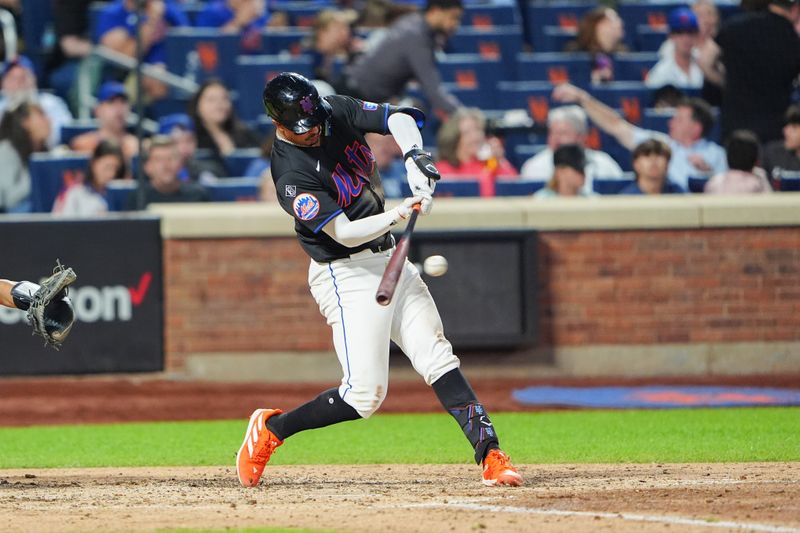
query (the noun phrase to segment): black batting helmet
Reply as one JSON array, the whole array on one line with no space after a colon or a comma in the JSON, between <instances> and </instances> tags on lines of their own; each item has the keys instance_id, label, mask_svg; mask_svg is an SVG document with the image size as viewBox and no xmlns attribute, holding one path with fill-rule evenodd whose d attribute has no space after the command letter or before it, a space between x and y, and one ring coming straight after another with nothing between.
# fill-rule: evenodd
<instances>
[{"instance_id":1,"label":"black batting helmet","mask_svg":"<svg viewBox=\"0 0 800 533\"><path fill-rule=\"evenodd\" d=\"M263 90L263 102L269 116L283 126L298 134L305 133L316 126L325 122L331 116L331 106L320 97L317 90L309 80L300 74L289 72L284 72L269 81Z\"/></svg>"}]
</instances>

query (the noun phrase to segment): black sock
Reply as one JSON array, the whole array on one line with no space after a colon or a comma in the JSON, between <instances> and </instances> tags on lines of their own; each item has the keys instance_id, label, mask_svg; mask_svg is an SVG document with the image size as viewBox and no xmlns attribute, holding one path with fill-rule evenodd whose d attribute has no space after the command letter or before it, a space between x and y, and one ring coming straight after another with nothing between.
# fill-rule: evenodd
<instances>
[{"instance_id":1,"label":"black sock","mask_svg":"<svg viewBox=\"0 0 800 533\"><path fill-rule=\"evenodd\" d=\"M337 388L333 388L322 393L315 399L289 412L273 416L269 418L266 425L279 439L283 440L301 431L328 426L340 422L362 418L355 409L341 399Z\"/></svg>"},{"instance_id":2,"label":"black sock","mask_svg":"<svg viewBox=\"0 0 800 533\"><path fill-rule=\"evenodd\" d=\"M460 370L457 368L444 375L431 385L441 403L456 420L475 451L475 457L476 463L480 464L490 449L499 448L499 442L491 422L484 408L479 402L473 390Z\"/></svg>"}]
</instances>

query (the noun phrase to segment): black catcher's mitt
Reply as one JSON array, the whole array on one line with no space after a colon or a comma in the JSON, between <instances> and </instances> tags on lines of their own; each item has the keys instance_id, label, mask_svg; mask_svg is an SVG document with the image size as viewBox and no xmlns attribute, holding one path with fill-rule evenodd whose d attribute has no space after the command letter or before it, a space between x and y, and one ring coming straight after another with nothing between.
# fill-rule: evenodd
<instances>
[{"instance_id":1,"label":"black catcher's mitt","mask_svg":"<svg viewBox=\"0 0 800 533\"><path fill-rule=\"evenodd\" d=\"M58 261L52 275L40 283L40 287L32 296L32 300L27 311L28 320L32 327L34 333L43 337L48 345L58 349L68 335L73 325L75 318L73 306L68 296L68 286L78 278L72 268L66 268Z\"/></svg>"}]
</instances>

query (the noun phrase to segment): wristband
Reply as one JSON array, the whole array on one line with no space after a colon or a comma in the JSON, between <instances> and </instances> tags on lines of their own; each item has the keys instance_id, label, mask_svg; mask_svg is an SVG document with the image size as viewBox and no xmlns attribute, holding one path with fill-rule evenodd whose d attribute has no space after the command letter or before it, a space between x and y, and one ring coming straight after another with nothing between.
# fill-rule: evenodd
<instances>
[{"instance_id":1,"label":"wristband","mask_svg":"<svg viewBox=\"0 0 800 533\"><path fill-rule=\"evenodd\" d=\"M436 167L433 162L431 153L425 151L415 145L407 152L403 156L404 161L408 160L410 157L422 173L430 180L438 181L441 177Z\"/></svg>"}]
</instances>

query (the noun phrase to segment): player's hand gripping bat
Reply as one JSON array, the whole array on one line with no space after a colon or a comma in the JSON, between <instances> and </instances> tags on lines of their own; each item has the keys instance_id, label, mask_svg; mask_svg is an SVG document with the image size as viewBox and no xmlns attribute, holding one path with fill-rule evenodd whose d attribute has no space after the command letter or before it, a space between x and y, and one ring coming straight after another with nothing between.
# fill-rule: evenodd
<instances>
[{"instance_id":1,"label":"player's hand gripping bat","mask_svg":"<svg viewBox=\"0 0 800 533\"><path fill-rule=\"evenodd\" d=\"M401 274L405 260L408 254L411 237L421 206L419 203L413 205L411 214L406 227L386 268L379 285L376 295L376 299L377 303L383 306L387 306L391 301Z\"/></svg>"}]
</instances>

